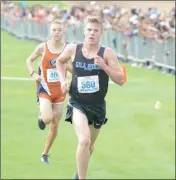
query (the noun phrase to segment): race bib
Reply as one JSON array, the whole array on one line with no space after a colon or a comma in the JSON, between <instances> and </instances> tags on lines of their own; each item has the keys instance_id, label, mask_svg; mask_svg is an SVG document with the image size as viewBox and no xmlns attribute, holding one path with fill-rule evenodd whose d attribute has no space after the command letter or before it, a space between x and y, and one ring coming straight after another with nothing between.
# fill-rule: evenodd
<instances>
[{"instance_id":1,"label":"race bib","mask_svg":"<svg viewBox=\"0 0 176 180\"><path fill-rule=\"evenodd\" d=\"M59 75L56 69L47 69L47 82L58 82L59 80Z\"/></svg>"},{"instance_id":2,"label":"race bib","mask_svg":"<svg viewBox=\"0 0 176 180\"><path fill-rule=\"evenodd\" d=\"M79 94L80 93L93 93L99 91L99 78L96 74L95 76L88 76L82 77L78 77L77 82L77 86Z\"/></svg>"}]
</instances>

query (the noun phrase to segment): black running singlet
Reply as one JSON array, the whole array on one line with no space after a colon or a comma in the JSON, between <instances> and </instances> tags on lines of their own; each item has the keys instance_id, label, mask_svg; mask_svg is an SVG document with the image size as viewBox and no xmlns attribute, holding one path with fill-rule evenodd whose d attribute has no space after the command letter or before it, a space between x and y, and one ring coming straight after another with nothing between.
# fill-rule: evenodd
<instances>
[{"instance_id":1,"label":"black running singlet","mask_svg":"<svg viewBox=\"0 0 176 180\"><path fill-rule=\"evenodd\" d=\"M107 74L97 66L94 63L94 59L88 59L83 56L82 50L83 44L78 44L76 50L76 52L74 60L72 64L73 65L72 80L69 93L72 99L85 104L92 105L98 104L102 104L106 101L104 99L106 95L108 88L108 84L109 78ZM96 54L103 58L105 47L100 47L99 52Z\"/></svg>"}]
</instances>

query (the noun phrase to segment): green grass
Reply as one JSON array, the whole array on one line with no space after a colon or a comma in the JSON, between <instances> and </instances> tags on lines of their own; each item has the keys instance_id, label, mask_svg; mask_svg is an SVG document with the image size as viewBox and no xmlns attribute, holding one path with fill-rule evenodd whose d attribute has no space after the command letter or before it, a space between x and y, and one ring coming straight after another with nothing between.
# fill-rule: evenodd
<instances>
[{"instance_id":1,"label":"green grass","mask_svg":"<svg viewBox=\"0 0 176 180\"><path fill-rule=\"evenodd\" d=\"M88 178L111 179L144 179L174 179L175 175L175 115L175 87L174 89L175 80L173 76L164 75L159 72L141 68L134 68L127 65L128 77L128 83L122 87L110 84L107 99L108 123L102 129L101 133L96 143L95 151L91 159L88 174ZM43 149L48 130L41 132L37 126L38 107L36 104L35 82L31 81L16 81L2 80L2 84L1 95L2 99L1 114L1 143L2 147L1 154L1 170L3 179L53 179L71 178L76 168L75 158L76 146L77 140L71 125L65 122L63 117L60 124L59 135L54 144L51 150L51 164L47 165L40 163L40 156ZM1 32L2 42L2 61L1 68L2 72L1 76L13 76L30 77L25 64L25 60L38 43L31 41L18 40L5 32ZM153 108L156 101L161 101L162 107L158 111Z\"/></svg>"},{"instance_id":2,"label":"green grass","mask_svg":"<svg viewBox=\"0 0 176 180\"><path fill-rule=\"evenodd\" d=\"M42 4L43 6L58 5L59 5L59 6L61 9L66 8L70 6L68 2L54 1L27 1L27 6L30 6L28 7L38 4ZM21 1L14 1L14 3L18 3Z\"/></svg>"}]
</instances>

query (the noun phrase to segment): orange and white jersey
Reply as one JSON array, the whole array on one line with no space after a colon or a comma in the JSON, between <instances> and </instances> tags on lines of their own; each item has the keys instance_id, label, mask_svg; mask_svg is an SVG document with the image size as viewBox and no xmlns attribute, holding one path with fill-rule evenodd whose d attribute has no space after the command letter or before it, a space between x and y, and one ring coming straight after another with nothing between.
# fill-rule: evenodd
<instances>
[{"instance_id":1,"label":"orange and white jersey","mask_svg":"<svg viewBox=\"0 0 176 180\"><path fill-rule=\"evenodd\" d=\"M66 96L66 95L62 93L61 88L60 80L59 78L59 74L56 69L56 60L62 52L58 53L54 53L49 50L47 43L45 43L44 46L45 51L44 52L43 58L41 59L39 68L40 70L40 74L43 78L43 79L38 85L38 93L39 97L48 99L53 103L60 103L64 101ZM65 45L62 51L63 51L66 46L67 45ZM64 66L63 67L64 69Z\"/></svg>"}]
</instances>

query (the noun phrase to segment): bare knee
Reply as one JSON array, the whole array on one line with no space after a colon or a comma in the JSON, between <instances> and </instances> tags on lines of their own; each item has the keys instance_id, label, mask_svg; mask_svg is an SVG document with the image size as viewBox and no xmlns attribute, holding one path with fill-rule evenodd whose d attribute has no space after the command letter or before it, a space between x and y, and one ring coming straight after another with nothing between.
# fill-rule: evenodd
<instances>
[{"instance_id":1,"label":"bare knee","mask_svg":"<svg viewBox=\"0 0 176 180\"><path fill-rule=\"evenodd\" d=\"M90 137L86 136L82 137L79 141L79 145L85 148L89 148L90 147L90 143L91 143Z\"/></svg>"},{"instance_id":2,"label":"bare knee","mask_svg":"<svg viewBox=\"0 0 176 180\"><path fill-rule=\"evenodd\" d=\"M50 124L51 122L52 120L53 122L53 117L51 116L42 116L42 119L45 124Z\"/></svg>"},{"instance_id":3,"label":"bare knee","mask_svg":"<svg viewBox=\"0 0 176 180\"><path fill-rule=\"evenodd\" d=\"M56 114L52 113L54 114L53 119L55 122L59 122L61 118L61 115L63 114Z\"/></svg>"},{"instance_id":4,"label":"bare knee","mask_svg":"<svg viewBox=\"0 0 176 180\"><path fill-rule=\"evenodd\" d=\"M51 123L50 131L53 133L57 134L58 128L58 123L54 122Z\"/></svg>"},{"instance_id":5,"label":"bare knee","mask_svg":"<svg viewBox=\"0 0 176 180\"><path fill-rule=\"evenodd\" d=\"M61 119L63 110L63 105L58 104L60 105L56 104L55 104L53 108L53 119L56 123L57 122Z\"/></svg>"}]
</instances>

